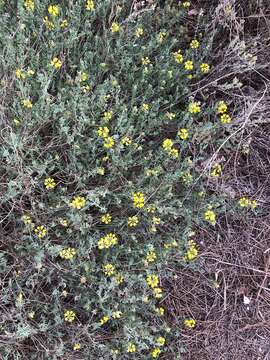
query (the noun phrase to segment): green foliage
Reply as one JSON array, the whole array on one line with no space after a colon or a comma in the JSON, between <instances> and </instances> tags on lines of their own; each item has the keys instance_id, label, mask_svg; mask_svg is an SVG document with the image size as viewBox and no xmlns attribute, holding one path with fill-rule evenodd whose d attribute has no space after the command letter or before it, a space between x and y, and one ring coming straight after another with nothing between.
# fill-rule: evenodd
<instances>
[{"instance_id":1,"label":"green foliage","mask_svg":"<svg viewBox=\"0 0 270 360\"><path fill-rule=\"evenodd\" d=\"M161 351L170 351L170 341L179 335L179 326L169 329L167 308L163 317L156 310L163 306L173 272L167 270L194 265L185 257L189 248L198 249L190 241L194 225L204 223L204 213L210 204L219 212L223 211L221 200L206 194L202 186L200 161L205 159L209 150L223 135L223 126L212 123L214 110L201 100L192 98L192 84L204 77L199 65L207 61L209 38L204 39L201 34L191 34L186 24L187 10L171 1L163 8L146 9L138 17L131 13L132 1L95 1L95 10L86 10L86 1L58 1L60 13L54 17L48 13L49 1L34 1L34 10L27 10L24 1L1 1L0 39L2 51L1 62L3 73L1 83L3 98L2 106L1 159L1 213L5 246L0 255L0 270L5 284L1 294L4 323L1 329L8 341L1 353L6 360L11 352L18 358L22 358L22 343L31 350L28 359L42 359L75 358L77 352L80 359L132 359L149 359L154 348L159 348L156 339L161 336L167 340ZM108 249L98 249L98 241L109 233L115 233L119 243ZM158 274L162 296L155 297L156 286L152 288L145 282L149 274ZM133 195L136 191L144 194L144 207L134 207ZM103 147L109 137L97 134L100 127L108 127L112 143L110 148ZM189 103L200 101L200 113L189 112ZM65 321L65 310L73 310L77 316L73 321ZM79 196L87 201L81 206L71 206L71 202ZM198 49L189 48L189 44L193 37L201 41ZM138 225L133 227L128 226L128 217L138 217ZM101 223L101 216L109 213L113 220L107 224ZM113 274L109 276L104 273L106 263L114 266ZM43 181L51 177L56 183L48 190ZM183 63L177 62L174 53L182 49ZM180 129L188 129L188 137L182 140L178 133ZM120 23L120 31L112 33L112 21ZM185 63L189 60L193 61L193 71L185 70ZM76 254L69 257L63 250L75 248ZM163 141L167 139L174 141L172 147L165 148ZM126 351L130 343L136 346L134 354ZM52 65L53 58L60 60L59 69ZM136 36L137 28L143 28L143 35ZM110 317L105 324L99 322L104 316ZM23 99L32 101L28 107L23 105ZM74 343L79 343L81 348L73 351ZM154 254L154 261L147 261L149 254ZM117 311L121 312L120 318L112 316ZM111 353L117 348L118 354Z\"/></svg>"}]
</instances>

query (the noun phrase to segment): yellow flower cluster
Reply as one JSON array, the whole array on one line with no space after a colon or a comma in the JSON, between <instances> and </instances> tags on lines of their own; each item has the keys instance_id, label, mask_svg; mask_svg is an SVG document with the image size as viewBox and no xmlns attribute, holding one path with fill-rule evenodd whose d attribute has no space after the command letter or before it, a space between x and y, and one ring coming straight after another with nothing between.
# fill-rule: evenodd
<instances>
[{"instance_id":1,"label":"yellow flower cluster","mask_svg":"<svg viewBox=\"0 0 270 360\"><path fill-rule=\"evenodd\" d=\"M135 36L138 38L142 36L144 33L144 29L142 27L138 27L135 32Z\"/></svg>"},{"instance_id":2,"label":"yellow flower cluster","mask_svg":"<svg viewBox=\"0 0 270 360\"><path fill-rule=\"evenodd\" d=\"M185 140L189 137L189 133L187 129L183 128L178 131L178 136L181 138L179 139Z\"/></svg>"},{"instance_id":3,"label":"yellow flower cluster","mask_svg":"<svg viewBox=\"0 0 270 360\"><path fill-rule=\"evenodd\" d=\"M143 208L145 204L145 198L143 193L141 192L136 192L134 193L133 194L133 206L136 208Z\"/></svg>"},{"instance_id":4,"label":"yellow flower cluster","mask_svg":"<svg viewBox=\"0 0 270 360\"><path fill-rule=\"evenodd\" d=\"M196 243L192 240L191 239L188 243L188 249L186 255L185 254L184 258L186 261L191 261L195 259L198 255L198 249Z\"/></svg>"},{"instance_id":5,"label":"yellow flower cluster","mask_svg":"<svg viewBox=\"0 0 270 360\"><path fill-rule=\"evenodd\" d=\"M75 343L73 346L73 350L76 351L81 349L81 344L79 343Z\"/></svg>"},{"instance_id":6,"label":"yellow flower cluster","mask_svg":"<svg viewBox=\"0 0 270 360\"><path fill-rule=\"evenodd\" d=\"M199 102L191 102L188 107L188 109L189 113L194 114L196 114L200 112L201 111L200 104Z\"/></svg>"},{"instance_id":7,"label":"yellow flower cluster","mask_svg":"<svg viewBox=\"0 0 270 360\"><path fill-rule=\"evenodd\" d=\"M22 219L25 225L29 225L32 224L32 221L30 216L28 215L24 215L23 214Z\"/></svg>"},{"instance_id":8,"label":"yellow flower cluster","mask_svg":"<svg viewBox=\"0 0 270 360\"><path fill-rule=\"evenodd\" d=\"M32 102L28 99L23 99L21 103L22 103L22 105L26 108L31 109L33 106Z\"/></svg>"},{"instance_id":9,"label":"yellow flower cluster","mask_svg":"<svg viewBox=\"0 0 270 360\"><path fill-rule=\"evenodd\" d=\"M255 200L251 200L245 197L241 197L238 202L241 207L249 207L253 209L255 209L257 206L257 201Z\"/></svg>"},{"instance_id":10,"label":"yellow flower cluster","mask_svg":"<svg viewBox=\"0 0 270 360\"><path fill-rule=\"evenodd\" d=\"M197 39L193 39L190 44L190 48L195 49L199 48L200 44L198 40Z\"/></svg>"},{"instance_id":11,"label":"yellow flower cluster","mask_svg":"<svg viewBox=\"0 0 270 360\"><path fill-rule=\"evenodd\" d=\"M165 309L163 307L159 307L155 309L157 313L161 316L163 316L165 312Z\"/></svg>"},{"instance_id":12,"label":"yellow flower cluster","mask_svg":"<svg viewBox=\"0 0 270 360\"><path fill-rule=\"evenodd\" d=\"M76 250L73 248L68 248L61 250L59 254L59 255L62 259L69 260L73 259L76 254Z\"/></svg>"},{"instance_id":13,"label":"yellow flower cluster","mask_svg":"<svg viewBox=\"0 0 270 360\"><path fill-rule=\"evenodd\" d=\"M105 249L107 249L117 244L118 243L118 239L116 235L113 233L108 233L108 234L102 237L98 240L98 247L100 250Z\"/></svg>"},{"instance_id":14,"label":"yellow flower cluster","mask_svg":"<svg viewBox=\"0 0 270 360\"><path fill-rule=\"evenodd\" d=\"M112 219L112 216L108 213L103 215L102 215L100 219L101 223L107 224L111 223Z\"/></svg>"},{"instance_id":15,"label":"yellow flower cluster","mask_svg":"<svg viewBox=\"0 0 270 360\"><path fill-rule=\"evenodd\" d=\"M182 2L184 3L182 4L184 8L189 8L191 5L192 4L188 1L184 1L186 2Z\"/></svg>"},{"instance_id":16,"label":"yellow flower cluster","mask_svg":"<svg viewBox=\"0 0 270 360\"><path fill-rule=\"evenodd\" d=\"M46 27L50 30L54 29L55 27L54 23L50 20L48 16L45 16L43 20L44 23Z\"/></svg>"},{"instance_id":17,"label":"yellow flower cluster","mask_svg":"<svg viewBox=\"0 0 270 360\"><path fill-rule=\"evenodd\" d=\"M35 5L34 0L25 0L24 2L24 6L27 11L34 11Z\"/></svg>"},{"instance_id":18,"label":"yellow flower cluster","mask_svg":"<svg viewBox=\"0 0 270 360\"><path fill-rule=\"evenodd\" d=\"M166 32L165 31L161 31L158 35L157 37L157 41L161 44L164 40L166 36Z\"/></svg>"},{"instance_id":19,"label":"yellow flower cluster","mask_svg":"<svg viewBox=\"0 0 270 360\"><path fill-rule=\"evenodd\" d=\"M173 140L169 139L165 139L162 144L163 149L171 156L174 158L178 158L179 154L179 153L178 149L173 148Z\"/></svg>"},{"instance_id":20,"label":"yellow flower cluster","mask_svg":"<svg viewBox=\"0 0 270 360\"><path fill-rule=\"evenodd\" d=\"M154 348L151 353L152 358L157 359L161 352L161 349L159 348Z\"/></svg>"},{"instance_id":21,"label":"yellow flower cluster","mask_svg":"<svg viewBox=\"0 0 270 360\"><path fill-rule=\"evenodd\" d=\"M121 144L125 146L128 146L132 144L132 140L127 136L123 137L121 140Z\"/></svg>"},{"instance_id":22,"label":"yellow flower cluster","mask_svg":"<svg viewBox=\"0 0 270 360\"><path fill-rule=\"evenodd\" d=\"M105 275L110 277L110 276L114 275L115 271L115 266L113 264L109 263L105 264L103 267L103 271Z\"/></svg>"},{"instance_id":23,"label":"yellow flower cluster","mask_svg":"<svg viewBox=\"0 0 270 360\"><path fill-rule=\"evenodd\" d=\"M49 14L54 17L57 17L59 14L59 7L56 5L49 5L48 10Z\"/></svg>"},{"instance_id":24,"label":"yellow flower cluster","mask_svg":"<svg viewBox=\"0 0 270 360\"><path fill-rule=\"evenodd\" d=\"M128 217L128 226L131 227L136 227L138 225L139 221L138 217L136 216L130 216L132 217Z\"/></svg>"},{"instance_id":25,"label":"yellow flower cluster","mask_svg":"<svg viewBox=\"0 0 270 360\"><path fill-rule=\"evenodd\" d=\"M196 320L191 318L190 319L186 319L184 320L184 324L186 327L191 329L195 327L196 325Z\"/></svg>"},{"instance_id":26,"label":"yellow flower cluster","mask_svg":"<svg viewBox=\"0 0 270 360\"><path fill-rule=\"evenodd\" d=\"M156 298L161 298L162 296L162 290L159 286L158 288L159 283L159 279L157 275L153 274L147 276L146 281L149 287L151 287L153 291Z\"/></svg>"},{"instance_id":27,"label":"yellow flower cluster","mask_svg":"<svg viewBox=\"0 0 270 360\"><path fill-rule=\"evenodd\" d=\"M202 63L200 66L200 68L201 72L206 74L207 73L210 71L210 65L206 63Z\"/></svg>"},{"instance_id":28,"label":"yellow flower cluster","mask_svg":"<svg viewBox=\"0 0 270 360\"><path fill-rule=\"evenodd\" d=\"M164 346L166 342L166 339L164 337L160 336L157 340L157 345L160 346Z\"/></svg>"},{"instance_id":29,"label":"yellow flower cluster","mask_svg":"<svg viewBox=\"0 0 270 360\"><path fill-rule=\"evenodd\" d=\"M220 121L224 124L229 124L231 121L231 116L227 113L228 107L224 100L222 100L218 102L217 107L217 113L221 115L220 117Z\"/></svg>"},{"instance_id":30,"label":"yellow flower cluster","mask_svg":"<svg viewBox=\"0 0 270 360\"><path fill-rule=\"evenodd\" d=\"M205 211L204 215L204 219L213 225L217 224L216 223L216 215L214 211L210 209L206 211Z\"/></svg>"},{"instance_id":31,"label":"yellow flower cluster","mask_svg":"<svg viewBox=\"0 0 270 360\"><path fill-rule=\"evenodd\" d=\"M211 176L214 177L219 177L221 175L222 169L221 165L219 164L215 164L212 169L211 172Z\"/></svg>"},{"instance_id":32,"label":"yellow flower cluster","mask_svg":"<svg viewBox=\"0 0 270 360\"><path fill-rule=\"evenodd\" d=\"M109 321L109 316L106 315L102 317L99 322L101 326L105 324Z\"/></svg>"},{"instance_id":33,"label":"yellow flower cluster","mask_svg":"<svg viewBox=\"0 0 270 360\"><path fill-rule=\"evenodd\" d=\"M120 30L120 26L117 22L113 22L111 26L111 32L114 33L121 31Z\"/></svg>"},{"instance_id":34,"label":"yellow flower cluster","mask_svg":"<svg viewBox=\"0 0 270 360\"><path fill-rule=\"evenodd\" d=\"M173 53L174 58L175 62L181 64L183 61L184 60L181 50L179 49L178 51Z\"/></svg>"},{"instance_id":35,"label":"yellow flower cluster","mask_svg":"<svg viewBox=\"0 0 270 360\"><path fill-rule=\"evenodd\" d=\"M60 69L62 65L62 61L57 57L54 57L51 61L51 66L58 70L59 69Z\"/></svg>"},{"instance_id":36,"label":"yellow flower cluster","mask_svg":"<svg viewBox=\"0 0 270 360\"><path fill-rule=\"evenodd\" d=\"M109 121L112 119L113 115L112 111L106 111L105 113L104 111L103 117L102 117L104 121L108 122Z\"/></svg>"},{"instance_id":37,"label":"yellow flower cluster","mask_svg":"<svg viewBox=\"0 0 270 360\"><path fill-rule=\"evenodd\" d=\"M166 115L166 117L170 120L174 119L176 116L176 114L172 112L167 112Z\"/></svg>"},{"instance_id":38,"label":"yellow flower cluster","mask_svg":"<svg viewBox=\"0 0 270 360\"><path fill-rule=\"evenodd\" d=\"M33 70L29 69L26 71L22 69L17 68L15 72L15 75L17 79L19 79L23 80L30 76L34 75L36 73Z\"/></svg>"},{"instance_id":39,"label":"yellow flower cluster","mask_svg":"<svg viewBox=\"0 0 270 360\"><path fill-rule=\"evenodd\" d=\"M74 321L76 316L76 313L74 311L70 310L66 310L64 313L64 319L65 321L70 323Z\"/></svg>"},{"instance_id":40,"label":"yellow flower cluster","mask_svg":"<svg viewBox=\"0 0 270 360\"><path fill-rule=\"evenodd\" d=\"M94 1L92 0L86 0L86 10L87 10L91 11L95 9Z\"/></svg>"},{"instance_id":41,"label":"yellow flower cluster","mask_svg":"<svg viewBox=\"0 0 270 360\"><path fill-rule=\"evenodd\" d=\"M45 186L47 190L54 189L56 187L56 183L54 179L52 178L46 178L44 181L44 186Z\"/></svg>"},{"instance_id":42,"label":"yellow flower cluster","mask_svg":"<svg viewBox=\"0 0 270 360\"><path fill-rule=\"evenodd\" d=\"M156 252L153 250L149 250L146 255L146 258L145 259L147 263L149 263L154 262L157 258Z\"/></svg>"},{"instance_id":43,"label":"yellow flower cluster","mask_svg":"<svg viewBox=\"0 0 270 360\"><path fill-rule=\"evenodd\" d=\"M109 133L109 131L110 131L108 127L104 126L105 127L99 127L97 132L99 137L104 138L104 139L108 137Z\"/></svg>"},{"instance_id":44,"label":"yellow flower cluster","mask_svg":"<svg viewBox=\"0 0 270 360\"><path fill-rule=\"evenodd\" d=\"M80 209L84 207L86 204L86 200L85 198L80 196L76 196L69 204L72 208L76 209Z\"/></svg>"},{"instance_id":45,"label":"yellow flower cluster","mask_svg":"<svg viewBox=\"0 0 270 360\"><path fill-rule=\"evenodd\" d=\"M142 65L145 65L146 66L150 64L151 62L149 58L150 57L142 57L141 59Z\"/></svg>"},{"instance_id":46,"label":"yellow flower cluster","mask_svg":"<svg viewBox=\"0 0 270 360\"><path fill-rule=\"evenodd\" d=\"M193 70L194 65L193 67L193 61L189 60L187 60L184 64L184 66L185 70L189 71Z\"/></svg>"},{"instance_id":47,"label":"yellow flower cluster","mask_svg":"<svg viewBox=\"0 0 270 360\"><path fill-rule=\"evenodd\" d=\"M130 353L134 353L136 350L136 345L132 343L129 343L127 348L127 352Z\"/></svg>"},{"instance_id":48,"label":"yellow flower cluster","mask_svg":"<svg viewBox=\"0 0 270 360\"><path fill-rule=\"evenodd\" d=\"M178 244L176 240L174 240L168 243L165 243L164 246L164 248L168 250L170 249L178 246Z\"/></svg>"},{"instance_id":49,"label":"yellow flower cluster","mask_svg":"<svg viewBox=\"0 0 270 360\"><path fill-rule=\"evenodd\" d=\"M150 105L146 103L143 103L142 106L143 111L147 112L148 110L149 112L150 106Z\"/></svg>"},{"instance_id":50,"label":"yellow flower cluster","mask_svg":"<svg viewBox=\"0 0 270 360\"><path fill-rule=\"evenodd\" d=\"M41 226L37 226L34 231L35 233L38 237L38 238L42 238L46 236L47 232L47 231L43 225L39 225Z\"/></svg>"}]
</instances>

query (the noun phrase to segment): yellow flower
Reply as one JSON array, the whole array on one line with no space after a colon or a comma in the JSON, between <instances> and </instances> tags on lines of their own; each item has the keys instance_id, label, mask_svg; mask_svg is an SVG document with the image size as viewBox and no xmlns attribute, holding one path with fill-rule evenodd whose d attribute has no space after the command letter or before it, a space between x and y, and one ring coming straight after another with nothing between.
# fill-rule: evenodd
<instances>
[{"instance_id":1,"label":"yellow flower","mask_svg":"<svg viewBox=\"0 0 270 360\"><path fill-rule=\"evenodd\" d=\"M248 207L249 205L249 199L245 197L241 197L239 200L239 205L242 207Z\"/></svg>"},{"instance_id":2,"label":"yellow flower","mask_svg":"<svg viewBox=\"0 0 270 360\"><path fill-rule=\"evenodd\" d=\"M185 70L189 70L187 71L193 70L193 62L190 60L189 60L185 62L184 65Z\"/></svg>"},{"instance_id":3,"label":"yellow flower","mask_svg":"<svg viewBox=\"0 0 270 360\"><path fill-rule=\"evenodd\" d=\"M103 120L107 122L108 121L112 119L113 113L110 111L106 112L104 112L103 116Z\"/></svg>"},{"instance_id":4,"label":"yellow flower","mask_svg":"<svg viewBox=\"0 0 270 360\"><path fill-rule=\"evenodd\" d=\"M114 311L116 312L112 312L112 317L115 319L117 319L121 318L122 314L122 312L120 311Z\"/></svg>"},{"instance_id":5,"label":"yellow flower","mask_svg":"<svg viewBox=\"0 0 270 360\"><path fill-rule=\"evenodd\" d=\"M163 42L165 37L166 37L166 32L165 31L161 31L158 35L157 37L157 41L160 43L162 43Z\"/></svg>"},{"instance_id":6,"label":"yellow flower","mask_svg":"<svg viewBox=\"0 0 270 360\"><path fill-rule=\"evenodd\" d=\"M151 62L149 58L150 57L142 57L141 59L142 65L146 65L145 66L150 64Z\"/></svg>"},{"instance_id":7,"label":"yellow flower","mask_svg":"<svg viewBox=\"0 0 270 360\"><path fill-rule=\"evenodd\" d=\"M159 217L155 217L155 215L152 219L153 224L158 225L161 223L161 219Z\"/></svg>"},{"instance_id":8,"label":"yellow flower","mask_svg":"<svg viewBox=\"0 0 270 360\"><path fill-rule=\"evenodd\" d=\"M161 351L161 349L159 348L154 348L151 353L152 358L156 358L160 355Z\"/></svg>"},{"instance_id":9,"label":"yellow flower","mask_svg":"<svg viewBox=\"0 0 270 360\"><path fill-rule=\"evenodd\" d=\"M24 6L27 11L34 11L34 9L35 5L34 0L25 0L24 2Z\"/></svg>"},{"instance_id":10,"label":"yellow flower","mask_svg":"<svg viewBox=\"0 0 270 360\"><path fill-rule=\"evenodd\" d=\"M146 208L146 211L150 213L154 213L156 209L155 205L152 204L150 205Z\"/></svg>"},{"instance_id":11,"label":"yellow flower","mask_svg":"<svg viewBox=\"0 0 270 360\"><path fill-rule=\"evenodd\" d=\"M193 40L192 40L190 44L190 48L195 49L197 49L200 45L199 41L195 39Z\"/></svg>"},{"instance_id":12,"label":"yellow flower","mask_svg":"<svg viewBox=\"0 0 270 360\"><path fill-rule=\"evenodd\" d=\"M53 16L53 17L57 17L59 14L59 7L56 5L49 5L48 10L49 14Z\"/></svg>"},{"instance_id":13,"label":"yellow flower","mask_svg":"<svg viewBox=\"0 0 270 360\"><path fill-rule=\"evenodd\" d=\"M202 73L208 73L210 71L210 67L209 64L205 63L203 63L200 65L200 69Z\"/></svg>"},{"instance_id":14,"label":"yellow flower","mask_svg":"<svg viewBox=\"0 0 270 360\"><path fill-rule=\"evenodd\" d=\"M176 116L176 114L172 112L167 112L166 115L166 117L170 120L174 119Z\"/></svg>"},{"instance_id":15,"label":"yellow flower","mask_svg":"<svg viewBox=\"0 0 270 360\"><path fill-rule=\"evenodd\" d=\"M226 105L225 101L221 100L223 101L219 101L217 105L217 113L219 114L223 114L227 112L228 108L227 103Z\"/></svg>"},{"instance_id":16,"label":"yellow flower","mask_svg":"<svg viewBox=\"0 0 270 360\"><path fill-rule=\"evenodd\" d=\"M162 289L158 287L154 287L156 288L153 288L154 296L159 299L160 298L162 297Z\"/></svg>"},{"instance_id":17,"label":"yellow flower","mask_svg":"<svg viewBox=\"0 0 270 360\"><path fill-rule=\"evenodd\" d=\"M68 21L65 19L61 21L60 26L60 27L64 29L65 28L68 26Z\"/></svg>"},{"instance_id":18,"label":"yellow flower","mask_svg":"<svg viewBox=\"0 0 270 360\"><path fill-rule=\"evenodd\" d=\"M56 183L54 179L52 178L46 178L44 181L44 186L45 186L47 190L54 189L56 187Z\"/></svg>"},{"instance_id":19,"label":"yellow flower","mask_svg":"<svg viewBox=\"0 0 270 360\"><path fill-rule=\"evenodd\" d=\"M220 118L221 122L224 124L228 124L231 122L231 118L230 115L225 113L226 114L222 114Z\"/></svg>"},{"instance_id":20,"label":"yellow flower","mask_svg":"<svg viewBox=\"0 0 270 360\"><path fill-rule=\"evenodd\" d=\"M112 355L116 355L119 354L119 350L117 349L112 349L111 352Z\"/></svg>"},{"instance_id":21,"label":"yellow flower","mask_svg":"<svg viewBox=\"0 0 270 360\"><path fill-rule=\"evenodd\" d=\"M115 266L112 264L109 263L103 266L103 271L105 275L110 277L110 276L114 275L115 271Z\"/></svg>"},{"instance_id":22,"label":"yellow flower","mask_svg":"<svg viewBox=\"0 0 270 360\"><path fill-rule=\"evenodd\" d=\"M196 320L191 318L190 319L186 319L184 320L184 324L186 327L191 329L194 328L196 324Z\"/></svg>"},{"instance_id":23,"label":"yellow flower","mask_svg":"<svg viewBox=\"0 0 270 360\"><path fill-rule=\"evenodd\" d=\"M184 3L182 4L184 8L189 8L191 5L192 4L188 1L184 1L186 2L182 2Z\"/></svg>"},{"instance_id":24,"label":"yellow flower","mask_svg":"<svg viewBox=\"0 0 270 360\"><path fill-rule=\"evenodd\" d=\"M25 79L26 77L25 72L24 74L23 70L18 68L17 70L16 68L15 75L18 79Z\"/></svg>"},{"instance_id":25,"label":"yellow flower","mask_svg":"<svg viewBox=\"0 0 270 360\"><path fill-rule=\"evenodd\" d=\"M132 343L129 343L127 348L127 352L130 353L134 353L136 350L136 345Z\"/></svg>"},{"instance_id":26,"label":"yellow flower","mask_svg":"<svg viewBox=\"0 0 270 360\"><path fill-rule=\"evenodd\" d=\"M147 284L153 289L157 287L159 283L159 279L157 275L153 274L149 275L148 275L146 279Z\"/></svg>"},{"instance_id":27,"label":"yellow flower","mask_svg":"<svg viewBox=\"0 0 270 360\"><path fill-rule=\"evenodd\" d=\"M169 139L165 139L162 144L163 149L169 152L171 149L173 145L173 140Z\"/></svg>"},{"instance_id":28,"label":"yellow flower","mask_svg":"<svg viewBox=\"0 0 270 360\"><path fill-rule=\"evenodd\" d=\"M118 283L116 284L120 284L123 283L124 279L124 277L121 273L117 273L114 277L114 280Z\"/></svg>"},{"instance_id":29,"label":"yellow flower","mask_svg":"<svg viewBox=\"0 0 270 360\"><path fill-rule=\"evenodd\" d=\"M150 108L149 104L145 103L142 104L142 108L146 113Z\"/></svg>"},{"instance_id":30,"label":"yellow flower","mask_svg":"<svg viewBox=\"0 0 270 360\"><path fill-rule=\"evenodd\" d=\"M26 108L31 109L33 106L32 102L28 99L23 99L22 101L22 105Z\"/></svg>"},{"instance_id":31,"label":"yellow flower","mask_svg":"<svg viewBox=\"0 0 270 360\"><path fill-rule=\"evenodd\" d=\"M257 201L255 200L249 200L249 206L253 209L255 209L257 206Z\"/></svg>"},{"instance_id":32,"label":"yellow flower","mask_svg":"<svg viewBox=\"0 0 270 360\"><path fill-rule=\"evenodd\" d=\"M51 64L50 62L51 66L52 66L56 69L60 69L62 65L62 64L61 60L57 57L55 57L51 60Z\"/></svg>"},{"instance_id":33,"label":"yellow flower","mask_svg":"<svg viewBox=\"0 0 270 360\"><path fill-rule=\"evenodd\" d=\"M86 10L87 10L91 11L95 9L94 1L92 0L86 0Z\"/></svg>"},{"instance_id":34,"label":"yellow flower","mask_svg":"<svg viewBox=\"0 0 270 360\"><path fill-rule=\"evenodd\" d=\"M127 146L131 145L132 144L132 140L128 137L126 136L121 139L121 144Z\"/></svg>"},{"instance_id":35,"label":"yellow flower","mask_svg":"<svg viewBox=\"0 0 270 360\"><path fill-rule=\"evenodd\" d=\"M80 209L84 207L86 204L86 200L85 198L80 196L76 196L69 204L72 208L76 209Z\"/></svg>"},{"instance_id":36,"label":"yellow flower","mask_svg":"<svg viewBox=\"0 0 270 360\"><path fill-rule=\"evenodd\" d=\"M99 127L97 132L99 137L105 138L104 139L108 137L109 133L109 131L110 131L108 127L104 126L105 127Z\"/></svg>"},{"instance_id":37,"label":"yellow flower","mask_svg":"<svg viewBox=\"0 0 270 360\"><path fill-rule=\"evenodd\" d=\"M174 158L178 158L179 154L179 153L178 149L173 149L175 148L171 149L170 148L169 155Z\"/></svg>"},{"instance_id":38,"label":"yellow flower","mask_svg":"<svg viewBox=\"0 0 270 360\"><path fill-rule=\"evenodd\" d=\"M22 219L25 225L29 225L32 224L32 221L30 216L28 215L24 215L23 214Z\"/></svg>"},{"instance_id":39,"label":"yellow flower","mask_svg":"<svg viewBox=\"0 0 270 360\"><path fill-rule=\"evenodd\" d=\"M109 317L106 315L102 317L99 322L101 324L99 325L104 325L105 324L109 321Z\"/></svg>"},{"instance_id":40,"label":"yellow flower","mask_svg":"<svg viewBox=\"0 0 270 360\"><path fill-rule=\"evenodd\" d=\"M179 64L183 62L183 58L184 59L182 54L180 49L179 51L178 49L178 51L173 53L175 62L179 63Z\"/></svg>"},{"instance_id":41,"label":"yellow flower","mask_svg":"<svg viewBox=\"0 0 270 360\"><path fill-rule=\"evenodd\" d=\"M164 337L160 336L157 340L157 345L162 346L164 346L166 342L166 339Z\"/></svg>"},{"instance_id":42,"label":"yellow flower","mask_svg":"<svg viewBox=\"0 0 270 360\"><path fill-rule=\"evenodd\" d=\"M212 177L219 177L221 173L222 169L221 165L219 164L215 164L212 169L211 174Z\"/></svg>"},{"instance_id":43,"label":"yellow flower","mask_svg":"<svg viewBox=\"0 0 270 360\"><path fill-rule=\"evenodd\" d=\"M46 27L50 30L54 29L55 27L54 23L53 22L49 20L48 16L45 16L43 20L44 23Z\"/></svg>"},{"instance_id":44,"label":"yellow flower","mask_svg":"<svg viewBox=\"0 0 270 360\"><path fill-rule=\"evenodd\" d=\"M184 258L185 260L190 261L194 260L198 255L198 251L196 243L192 240L190 240L189 243L189 247L187 252Z\"/></svg>"},{"instance_id":45,"label":"yellow flower","mask_svg":"<svg viewBox=\"0 0 270 360\"><path fill-rule=\"evenodd\" d=\"M73 349L74 351L82 349L81 348L81 344L79 343L75 343L73 347Z\"/></svg>"},{"instance_id":46,"label":"yellow flower","mask_svg":"<svg viewBox=\"0 0 270 360\"><path fill-rule=\"evenodd\" d=\"M111 223L112 219L111 215L108 213L106 214L101 216L101 220L100 218L101 223L107 224Z\"/></svg>"},{"instance_id":47,"label":"yellow flower","mask_svg":"<svg viewBox=\"0 0 270 360\"><path fill-rule=\"evenodd\" d=\"M46 236L47 232L47 231L43 225L39 225L41 226L37 226L34 231L35 233L38 237L38 238L42 238Z\"/></svg>"},{"instance_id":48,"label":"yellow flower","mask_svg":"<svg viewBox=\"0 0 270 360\"><path fill-rule=\"evenodd\" d=\"M157 308L155 309L157 313L161 316L163 316L165 312L165 309L162 307Z\"/></svg>"},{"instance_id":49,"label":"yellow flower","mask_svg":"<svg viewBox=\"0 0 270 360\"><path fill-rule=\"evenodd\" d=\"M79 82L84 82L88 80L88 74L85 72L79 71L78 74L78 78L77 78Z\"/></svg>"},{"instance_id":50,"label":"yellow flower","mask_svg":"<svg viewBox=\"0 0 270 360\"><path fill-rule=\"evenodd\" d=\"M200 112L201 111L200 104L197 102L193 102L189 104L188 110L191 114L195 114Z\"/></svg>"},{"instance_id":51,"label":"yellow flower","mask_svg":"<svg viewBox=\"0 0 270 360\"><path fill-rule=\"evenodd\" d=\"M128 226L131 227L136 227L139 221L138 217L136 216L130 216L132 217L128 217Z\"/></svg>"},{"instance_id":52,"label":"yellow flower","mask_svg":"<svg viewBox=\"0 0 270 360\"><path fill-rule=\"evenodd\" d=\"M116 235L113 233L109 233L103 237L101 237L98 241L98 248L102 250L103 249L107 249L117 244L118 243L118 239Z\"/></svg>"},{"instance_id":53,"label":"yellow flower","mask_svg":"<svg viewBox=\"0 0 270 360\"><path fill-rule=\"evenodd\" d=\"M141 192L137 192L133 193L133 206L136 208L140 208L144 207L145 203L145 201L144 194Z\"/></svg>"},{"instance_id":54,"label":"yellow flower","mask_svg":"<svg viewBox=\"0 0 270 360\"><path fill-rule=\"evenodd\" d=\"M105 170L104 167L100 167L98 168L97 169L97 174L103 176L105 174Z\"/></svg>"},{"instance_id":55,"label":"yellow flower","mask_svg":"<svg viewBox=\"0 0 270 360\"><path fill-rule=\"evenodd\" d=\"M69 223L67 219L63 219L61 218L60 217L59 222L63 227L68 227Z\"/></svg>"},{"instance_id":56,"label":"yellow flower","mask_svg":"<svg viewBox=\"0 0 270 360\"><path fill-rule=\"evenodd\" d=\"M154 250L149 250L146 255L146 261L150 263L155 261L157 257L157 256Z\"/></svg>"},{"instance_id":57,"label":"yellow flower","mask_svg":"<svg viewBox=\"0 0 270 360\"><path fill-rule=\"evenodd\" d=\"M111 32L114 33L121 31L120 30L120 26L117 22L113 22L111 26Z\"/></svg>"},{"instance_id":58,"label":"yellow flower","mask_svg":"<svg viewBox=\"0 0 270 360\"><path fill-rule=\"evenodd\" d=\"M188 138L189 134L188 130L184 128L180 129L178 132L178 136L181 138L179 139L186 140Z\"/></svg>"},{"instance_id":59,"label":"yellow flower","mask_svg":"<svg viewBox=\"0 0 270 360\"><path fill-rule=\"evenodd\" d=\"M75 320L76 314L74 311L70 310L66 310L64 313L64 319L66 322L70 322L70 323L74 321Z\"/></svg>"},{"instance_id":60,"label":"yellow flower","mask_svg":"<svg viewBox=\"0 0 270 360\"><path fill-rule=\"evenodd\" d=\"M73 259L76 254L76 250L73 248L67 248L60 251L59 255L62 259L69 260Z\"/></svg>"},{"instance_id":61,"label":"yellow flower","mask_svg":"<svg viewBox=\"0 0 270 360\"><path fill-rule=\"evenodd\" d=\"M106 137L104 140L104 145L103 143L104 148L105 148L109 149L113 147L115 143L114 139L110 136Z\"/></svg>"},{"instance_id":62,"label":"yellow flower","mask_svg":"<svg viewBox=\"0 0 270 360\"><path fill-rule=\"evenodd\" d=\"M144 33L144 29L142 27L138 27L135 32L135 34L137 38L141 37Z\"/></svg>"},{"instance_id":63,"label":"yellow flower","mask_svg":"<svg viewBox=\"0 0 270 360\"><path fill-rule=\"evenodd\" d=\"M216 213L215 215L214 211L210 210L206 210L208 211L205 211L204 215L204 219L213 225L217 224L216 223Z\"/></svg>"}]
</instances>

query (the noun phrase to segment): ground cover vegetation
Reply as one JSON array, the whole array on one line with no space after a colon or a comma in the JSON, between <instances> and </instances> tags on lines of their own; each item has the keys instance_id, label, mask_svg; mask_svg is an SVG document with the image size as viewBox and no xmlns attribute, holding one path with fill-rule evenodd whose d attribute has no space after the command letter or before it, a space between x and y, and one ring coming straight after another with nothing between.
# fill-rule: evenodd
<instances>
[{"instance_id":1,"label":"ground cover vegetation","mask_svg":"<svg viewBox=\"0 0 270 360\"><path fill-rule=\"evenodd\" d=\"M236 359L247 338L228 344L223 336L236 334L240 325L249 330L261 324L249 344L246 357L267 356L267 329L269 297L268 281L269 269L267 212L265 202L269 165L266 115L269 108L268 71L265 59L266 37L251 25L245 30L242 10L252 14L268 8L256 2L244 9L238 1L209 3L182 1L134 1L88 0L70 1L2 1L0 5L1 79L1 240L0 264L1 280L0 352L3 359ZM256 18L262 28L267 29L266 14ZM233 307L232 293L240 299L240 309ZM219 348L214 336L219 331ZM240 316L233 322L233 311ZM254 41L247 42L245 36Z\"/></svg>"}]
</instances>

